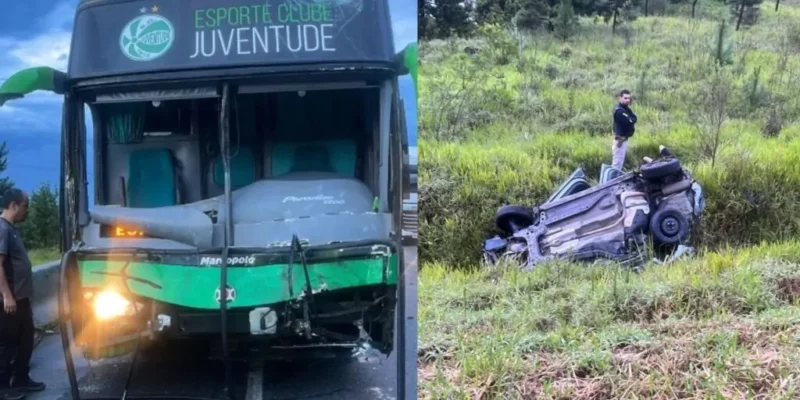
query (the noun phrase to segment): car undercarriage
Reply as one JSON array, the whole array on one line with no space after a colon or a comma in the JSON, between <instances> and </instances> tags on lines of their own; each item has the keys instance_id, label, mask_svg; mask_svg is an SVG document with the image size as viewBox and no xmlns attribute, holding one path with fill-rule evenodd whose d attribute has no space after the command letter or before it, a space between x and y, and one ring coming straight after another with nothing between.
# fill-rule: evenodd
<instances>
[{"instance_id":1,"label":"car undercarriage","mask_svg":"<svg viewBox=\"0 0 800 400\"><path fill-rule=\"evenodd\" d=\"M579 261L610 260L636 269L647 261L648 249L683 248L688 244L692 230L699 223L705 204L701 186L666 147L661 146L659 160L646 158L638 170L625 173L604 164L601 170L599 182L595 187L590 184L582 167L577 168L546 202L535 207L507 205L500 208L495 217L495 224L501 233L483 242L484 262L490 267L507 258L521 265L526 271L546 261L556 259Z\"/></svg>"}]
</instances>

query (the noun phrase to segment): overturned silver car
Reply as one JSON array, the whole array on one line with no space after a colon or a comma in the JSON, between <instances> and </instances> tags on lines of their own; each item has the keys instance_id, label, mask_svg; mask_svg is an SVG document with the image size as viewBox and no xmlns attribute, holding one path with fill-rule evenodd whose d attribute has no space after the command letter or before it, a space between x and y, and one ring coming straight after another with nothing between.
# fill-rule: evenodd
<instances>
[{"instance_id":1,"label":"overturned silver car","mask_svg":"<svg viewBox=\"0 0 800 400\"><path fill-rule=\"evenodd\" d=\"M699 221L705 206L702 188L667 148L661 146L659 160L646 158L638 170L626 173L603 164L598 185L591 187L582 168L576 169L545 203L533 208L519 205L507 205L500 208L495 216L495 225L503 233L483 242L484 261L490 266L505 258L512 258L527 270L548 259L592 260L606 259L634 267L646 262L646 243L651 240L658 248L686 245L692 230Z\"/></svg>"}]
</instances>

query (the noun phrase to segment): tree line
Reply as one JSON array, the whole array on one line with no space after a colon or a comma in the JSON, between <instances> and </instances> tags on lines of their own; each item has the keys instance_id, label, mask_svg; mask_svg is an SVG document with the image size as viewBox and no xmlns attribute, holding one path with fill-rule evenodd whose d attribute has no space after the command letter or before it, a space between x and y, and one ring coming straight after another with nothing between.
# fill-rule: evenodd
<instances>
[{"instance_id":1,"label":"tree line","mask_svg":"<svg viewBox=\"0 0 800 400\"><path fill-rule=\"evenodd\" d=\"M59 218L57 189L43 182L37 189L29 194L29 212L27 220L18 226L22 234L25 245L29 250L58 248L59 242ZM8 151L6 142L0 142L0 196L7 190L15 186L14 181L4 174L8 166Z\"/></svg>"},{"instance_id":2,"label":"tree line","mask_svg":"<svg viewBox=\"0 0 800 400\"><path fill-rule=\"evenodd\" d=\"M687 6L691 9L689 16L695 19L699 0L418 0L418 33L420 40L441 39L454 36L459 37L471 37L479 26L490 24L510 26L527 31L547 31L567 39L575 30L580 16L595 17L610 25L612 33L616 33L619 26L640 16L651 16L668 6ZM763 0L706 0L717 5L729 6L733 25L737 30L751 26L757 22L760 8ZM781 0L775 0L775 8L777 12Z\"/></svg>"}]
</instances>

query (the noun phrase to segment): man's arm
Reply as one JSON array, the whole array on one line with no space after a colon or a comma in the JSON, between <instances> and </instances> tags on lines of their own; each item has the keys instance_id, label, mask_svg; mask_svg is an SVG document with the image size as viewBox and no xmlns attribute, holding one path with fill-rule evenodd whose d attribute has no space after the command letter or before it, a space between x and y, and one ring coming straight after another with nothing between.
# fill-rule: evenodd
<instances>
[{"instance_id":1,"label":"man's arm","mask_svg":"<svg viewBox=\"0 0 800 400\"><path fill-rule=\"evenodd\" d=\"M5 271L4 268L0 268L0 294L5 298L9 297L13 297L12 292L8 283L8 279L5 275ZM6 240L0 240L0 266L2 266L6 259L7 255L6 256L7 251L5 251L2 247Z\"/></svg>"},{"instance_id":2,"label":"man's arm","mask_svg":"<svg viewBox=\"0 0 800 400\"><path fill-rule=\"evenodd\" d=\"M630 116L622 109L617 109L614 114L614 118L617 123L622 127L625 132L630 132L633 126L633 121L631 121Z\"/></svg>"},{"instance_id":3,"label":"man's arm","mask_svg":"<svg viewBox=\"0 0 800 400\"><path fill-rule=\"evenodd\" d=\"M0 294L5 298L11 296L12 292L8 280L5 269L2 267L6 261L11 261L7 259L10 255L10 244L9 240L10 234L9 229L0 223Z\"/></svg>"},{"instance_id":4,"label":"man's arm","mask_svg":"<svg viewBox=\"0 0 800 400\"><path fill-rule=\"evenodd\" d=\"M4 226L0 231L0 295L2 296L3 304L3 311L10 314L16 313L16 301L13 295L5 270L2 266L7 262L10 262L10 249L11 245L9 241L10 235L10 231Z\"/></svg>"}]
</instances>

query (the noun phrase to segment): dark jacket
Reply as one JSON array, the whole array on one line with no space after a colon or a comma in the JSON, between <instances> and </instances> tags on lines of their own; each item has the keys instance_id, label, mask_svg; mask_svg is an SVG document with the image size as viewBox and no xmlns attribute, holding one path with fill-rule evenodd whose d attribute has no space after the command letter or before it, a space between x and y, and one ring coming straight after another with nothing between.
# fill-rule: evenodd
<instances>
[{"instance_id":1,"label":"dark jacket","mask_svg":"<svg viewBox=\"0 0 800 400\"><path fill-rule=\"evenodd\" d=\"M633 136L635 129L635 125L637 121L637 117L629 107L618 103L614 110L613 117L613 131L615 135L627 138Z\"/></svg>"}]
</instances>

